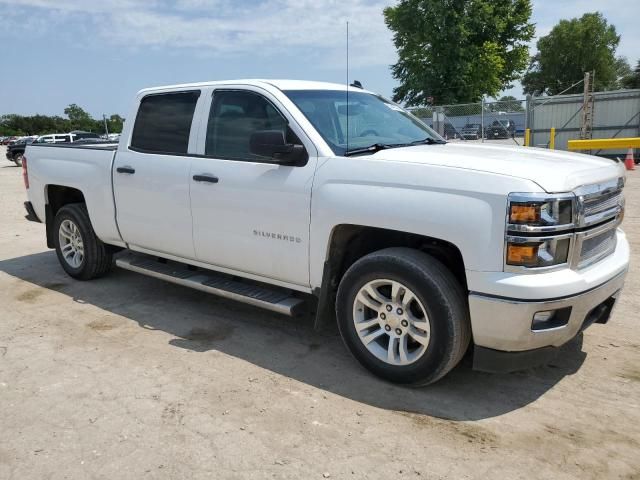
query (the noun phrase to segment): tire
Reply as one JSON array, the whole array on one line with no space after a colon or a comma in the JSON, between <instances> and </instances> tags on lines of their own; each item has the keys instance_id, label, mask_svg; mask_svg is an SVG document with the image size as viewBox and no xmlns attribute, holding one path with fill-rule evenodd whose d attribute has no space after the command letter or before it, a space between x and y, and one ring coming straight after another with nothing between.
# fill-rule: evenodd
<instances>
[{"instance_id":1,"label":"tire","mask_svg":"<svg viewBox=\"0 0 640 480\"><path fill-rule=\"evenodd\" d=\"M57 213L54 220L54 229L53 236L55 248L59 261L64 270L72 277L81 280L88 280L100 277L107 273L112 268L112 255L105 244L97 238L91 224L85 203L76 203L63 206ZM75 256L80 251L81 255ZM70 255L70 251L76 252Z\"/></svg>"},{"instance_id":2,"label":"tire","mask_svg":"<svg viewBox=\"0 0 640 480\"><path fill-rule=\"evenodd\" d=\"M14 154L13 161L18 167L22 167L22 160L24 155L21 153L19 153L15 155Z\"/></svg>"},{"instance_id":3,"label":"tire","mask_svg":"<svg viewBox=\"0 0 640 480\"><path fill-rule=\"evenodd\" d=\"M346 272L339 285L336 302L336 311L339 330L346 347L363 366L376 375L394 383L410 384L418 386L430 384L440 379L456 366L465 354L471 339L470 323L466 296L461 285L444 265L428 254L408 248L388 248L368 255L355 262ZM376 289L375 293L386 299L391 297L393 285L398 286L400 301L383 304L371 303L372 295L361 295L364 287ZM377 306L377 311L360 300L365 297L369 304ZM375 339L364 345L367 340L375 335ZM395 345L391 350L392 337ZM404 359L401 354L402 349L405 353ZM363 328L372 323L371 328ZM391 282L390 287L384 282Z\"/></svg>"}]
</instances>

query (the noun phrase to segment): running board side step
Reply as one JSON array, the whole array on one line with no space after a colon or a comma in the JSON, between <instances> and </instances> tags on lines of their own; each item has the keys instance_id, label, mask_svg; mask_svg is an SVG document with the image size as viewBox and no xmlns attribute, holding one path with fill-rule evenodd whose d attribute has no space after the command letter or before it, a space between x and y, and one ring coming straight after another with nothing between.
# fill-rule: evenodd
<instances>
[{"instance_id":1,"label":"running board side step","mask_svg":"<svg viewBox=\"0 0 640 480\"><path fill-rule=\"evenodd\" d=\"M239 280L232 276L173 261L161 259L150 255L129 253L116 259L116 266L125 269L167 281L172 283L202 291L262 308L289 316L296 316L302 309L305 301L292 295L291 291L277 287L264 286L245 280Z\"/></svg>"}]
</instances>

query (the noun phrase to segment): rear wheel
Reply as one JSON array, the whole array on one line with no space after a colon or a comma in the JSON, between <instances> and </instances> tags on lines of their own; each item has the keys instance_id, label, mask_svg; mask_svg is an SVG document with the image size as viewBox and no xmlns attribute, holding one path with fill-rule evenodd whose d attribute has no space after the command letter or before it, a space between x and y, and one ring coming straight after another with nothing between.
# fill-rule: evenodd
<instances>
[{"instance_id":1,"label":"rear wheel","mask_svg":"<svg viewBox=\"0 0 640 480\"><path fill-rule=\"evenodd\" d=\"M19 167L21 167L22 166L24 154L23 153L19 153L15 155L14 154L13 160L15 164Z\"/></svg>"},{"instance_id":2,"label":"rear wheel","mask_svg":"<svg viewBox=\"0 0 640 480\"><path fill-rule=\"evenodd\" d=\"M112 265L112 256L108 248L95 234L91 225L85 204L78 204L65 205L56 214L54 224L54 244L59 261L64 270L72 277L82 280L88 280L102 276L110 270Z\"/></svg>"},{"instance_id":3,"label":"rear wheel","mask_svg":"<svg viewBox=\"0 0 640 480\"><path fill-rule=\"evenodd\" d=\"M446 267L434 258L422 252L406 248L389 248L366 256L354 263L345 274L339 286L336 305L339 329L345 344L360 363L375 374L390 381L404 384L425 385L436 381L448 373L462 358L470 342L470 325L467 305L463 289Z\"/></svg>"}]
</instances>

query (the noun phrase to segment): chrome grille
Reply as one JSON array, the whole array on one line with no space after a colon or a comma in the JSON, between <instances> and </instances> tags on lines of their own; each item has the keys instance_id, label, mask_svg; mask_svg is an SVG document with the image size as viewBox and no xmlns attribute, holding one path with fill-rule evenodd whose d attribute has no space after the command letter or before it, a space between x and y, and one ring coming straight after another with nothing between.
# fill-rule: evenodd
<instances>
[{"instance_id":1,"label":"chrome grille","mask_svg":"<svg viewBox=\"0 0 640 480\"><path fill-rule=\"evenodd\" d=\"M616 229L614 225L613 227L592 237L583 239L581 243L580 254L578 268L582 268L599 260L610 254L615 250L616 244Z\"/></svg>"},{"instance_id":2,"label":"chrome grille","mask_svg":"<svg viewBox=\"0 0 640 480\"><path fill-rule=\"evenodd\" d=\"M615 217L620 213L623 202L623 179L621 178L604 184L582 187L577 193L578 198L579 222L580 227L594 225Z\"/></svg>"},{"instance_id":3,"label":"chrome grille","mask_svg":"<svg viewBox=\"0 0 640 480\"><path fill-rule=\"evenodd\" d=\"M584 208L585 216L589 217L594 214L617 207L620 203L622 195L622 191L616 191L611 193L607 194L585 201Z\"/></svg>"}]
</instances>

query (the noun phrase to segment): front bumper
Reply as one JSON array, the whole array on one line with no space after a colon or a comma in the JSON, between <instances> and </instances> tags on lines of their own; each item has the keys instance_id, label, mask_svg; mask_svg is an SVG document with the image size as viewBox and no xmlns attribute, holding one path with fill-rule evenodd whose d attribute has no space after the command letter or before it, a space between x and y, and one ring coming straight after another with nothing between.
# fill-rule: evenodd
<instances>
[{"instance_id":1,"label":"front bumper","mask_svg":"<svg viewBox=\"0 0 640 480\"><path fill-rule=\"evenodd\" d=\"M473 367L477 370L495 373L504 373L529 368L547 363L555 357L561 345L569 341L594 323L607 323L622 289L626 271L594 291L566 299L544 302L537 302L524 304L512 303L496 312L508 314L519 308L517 315L529 323L528 331L510 332L521 339L518 345L527 344L548 344L523 350L515 350L495 349L476 345L474 349ZM535 331L531 330L531 321L535 312L559 309L571 307L571 314L567 324L559 327ZM514 337L507 342L498 343L514 345Z\"/></svg>"},{"instance_id":2,"label":"front bumper","mask_svg":"<svg viewBox=\"0 0 640 480\"><path fill-rule=\"evenodd\" d=\"M509 286L509 292L518 292L518 298L503 297L496 292L486 293L471 292L469 296L469 306L475 350L474 359L474 368L486 371L512 371L545 363L554 356L557 349L593 323L606 323L624 284L629 260L628 242L620 231L618 246L613 254L583 271L557 272L544 275L533 274L504 277L500 283L501 287ZM562 321L533 329L533 318L536 313L548 311L562 312ZM551 298L529 297L552 292L556 292ZM540 283L542 277L550 281L545 288ZM567 283L553 285L553 278ZM567 291L582 284L582 290Z\"/></svg>"}]
</instances>

